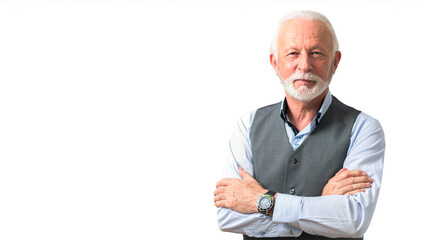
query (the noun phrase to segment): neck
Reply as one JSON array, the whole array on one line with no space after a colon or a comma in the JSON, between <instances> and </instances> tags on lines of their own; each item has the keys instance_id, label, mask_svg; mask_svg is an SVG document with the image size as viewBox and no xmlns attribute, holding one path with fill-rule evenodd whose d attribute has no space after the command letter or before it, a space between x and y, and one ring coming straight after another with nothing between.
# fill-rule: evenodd
<instances>
[{"instance_id":1,"label":"neck","mask_svg":"<svg viewBox=\"0 0 426 240\"><path fill-rule=\"evenodd\" d=\"M286 92L286 98L288 107L287 108L287 115L290 122L300 131L308 125L314 118L318 112L325 97L328 92L327 88L322 94L311 101L307 102L303 102L296 99L290 96Z\"/></svg>"}]
</instances>

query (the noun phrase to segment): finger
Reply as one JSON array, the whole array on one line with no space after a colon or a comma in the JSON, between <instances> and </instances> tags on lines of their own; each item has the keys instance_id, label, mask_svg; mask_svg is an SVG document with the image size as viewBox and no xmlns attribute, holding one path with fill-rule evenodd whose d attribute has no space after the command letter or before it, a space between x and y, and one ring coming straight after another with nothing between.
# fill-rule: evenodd
<instances>
[{"instance_id":1,"label":"finger","mask_svg":"<svg viewBox=\"0 0 426 240\"><path fill-rule=\"evenodd\" d=\"M367 182L369 183L362 183L354 184L352 185L354 190L359 189L364 189L369 188L371 187L371 183Z\"/></svg>"},{"instance_id":2,"label":"finger","mask_svg":"<svg viewBox=\"0 0 426 240\"><path fill-rule=\"evenodd\" d=\"M220 186L227 186L232 184L232 181L234 181L237 179L227 178L223 178L225 179L221 179L218 183L217 181L216 188L218 188Z\"/></svg>"},{"instance_id":3,"label":"finger","mask_svg":"<svg viewBox=\"0 0 426 240\"><path fill-rule=\"evenodd\" d=\"M335 177L335 181L340 181L347 178L351 177L355 177L366 176L366 173L360 170L348 170L338 173Z\"/></svg>"},{"instance_id":4,"label":"finger","mask_svg":"<svg viewBox=\"0 0 426 240\"><path fill-rule=\"evenodd\" d=\"M227 191L226 190L227 187L223 186L220 186L215 189L214 194L215 196L219 194L221 194Z\"/></svg>"},{"instance_id":5,"label":"finger","mask_svg":"<svg viewBox=\"0 0 426 240\"><path fill-rule=\"evenodd\" d=\"M367 176L367 175L364 171L360 170L348 170L348 177L354 177L363 176Z\"/></svg>"},{"instance_id":6,"label":"finger","mask_svg":"<svg viewBox=\"0 0 426 240\"><path fill-rule=\"evenodd\" d=\"M226 208L227 207L226 202L225 200L218 200L220 201L215 201L215 206L217 207L221 207Z\"/></svg>"},{"instance_id":7,"label":"finger","mask_svg":"<svg viewBox=\"0 0 426 240\"><path fill-rule=\"evenodd\" d=\"M215 202L219 201L227 199L225 198L227 197L223 194L217 194L216 196L215 194L214 200Z\"/></svg>"},{"instance_id":8,"label":"finger","mask_svg":"<svg viewBox=\"0 0 426 240\"><path fill-rule=\"evenodd\" d=\"M216 196L216 195L220 194L219 189L220 188L216 188L214 192L214 196Z\"/></svg>"},{"instance_id":9,"label":"finger","mask_svg":"<svg viewBox=\"0 0 426 240\"><path fill-rule=\"evenodd\" d=\"M338 170L340 171L336 173L335 176L336 176L342 172L348 170L345 168L340 169L342 170Z\"/></svg>"},{"instance_id":10,"label":"finger","mask_svg":"<svg viewBox=\"0 0 426 240\"><path fill-rule=\"evenodd\" d=\"M371 187L371 184L369 183L357 183L359 184L354 184L348 185L338 189L339 195L344 195L350 192Z\"/></svg>"},{"instance_id":11,"label":"finger","mask_svg":"<svg viewBox=\"0 0 426 240\"><path fill-rule=\"evenodd\" d=\"M349 174L349 170L348 170L344 168L338 172L332 179L335 181L340 181L346 178L347 178L347 177Z\"/></svg>"},{"instance_id":12,"label":"finger","mask_svg":"<svg viewBox=\"0 0 426 240\"><path fill-rule=\"evenodd\" d=\"M355 177L354 179L354 183L372 183L373 181L373 179L367 176L364 176L360 177Z\"/></svg>"},{"instance_id":13,"label":"finger","mask_svg":"<svg viewBox=\"0 0 426 240\"><path fill-rule=\"evenodd\" d=\"M343 195L351 195L352 196L356 194L357 193L361 192L365 192L365 189L360 189L356 190L349 192Z\"/></svg>"},{"instance_id":14,"label":"finger","mask_svg":"<svg viewBox=\"0 0 426 240\"><path fill-rule=\"evenodd\" d=\"M240 176L244 179L253 179L251 175L249 174L240 166L239 168L239 172Z\"/></svg>"},{"instance_id":15,"label":"finger","mask_svg":"<svg viewBox=\"0 0 426 240\"><path fill-rule=\"evenodd\" d=\"M363 176L359 177L350 177L339 182L340 187L341 186L344 186L353 184L362 183L372 183L372 179L367 177L368 176Z\"/></svg>"}]
</instances>

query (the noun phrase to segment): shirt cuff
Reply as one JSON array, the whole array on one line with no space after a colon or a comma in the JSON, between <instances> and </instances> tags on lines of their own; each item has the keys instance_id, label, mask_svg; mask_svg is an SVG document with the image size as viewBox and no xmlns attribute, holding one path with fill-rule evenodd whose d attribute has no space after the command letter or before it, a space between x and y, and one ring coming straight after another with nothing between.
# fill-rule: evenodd
<instances>
[{"instance_id":1,"label":"shirt cuff","mask_svg":"<svg viewBox=\"0 0 426 240\"><path fill-rule=\"evenodd\" d=\"M273 216L272 219L273 223L297 223L297 222L299 218L299 211L301 202L303 198L303 197L284 194L279 193L276 198L274 206Z\"/></svg>"}]
</instances>

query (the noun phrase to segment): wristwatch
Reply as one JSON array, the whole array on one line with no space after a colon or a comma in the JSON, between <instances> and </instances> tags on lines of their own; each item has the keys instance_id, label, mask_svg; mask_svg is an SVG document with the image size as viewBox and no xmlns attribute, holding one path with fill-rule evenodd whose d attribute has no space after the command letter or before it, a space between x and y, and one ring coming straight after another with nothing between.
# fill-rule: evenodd
<instances>
[{"instance_id":1,"label":"wristwatch","mask_svg":"<svg viewBox=\"0 0 426 240\"><path fill-rule=\"evenodd\" d=\"M274 203L274 196L276 193L276 192L269 190L268 192L260 196L259 197L256 202L257 204L258 211L267 215L270 213L268 211L273 207Z\"/></svg>"}]
</instances>

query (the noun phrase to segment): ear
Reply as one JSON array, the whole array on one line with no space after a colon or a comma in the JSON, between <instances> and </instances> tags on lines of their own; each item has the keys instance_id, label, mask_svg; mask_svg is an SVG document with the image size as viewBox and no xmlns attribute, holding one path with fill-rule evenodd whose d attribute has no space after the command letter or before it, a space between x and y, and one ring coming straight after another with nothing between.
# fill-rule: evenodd
<instances>
[{"instance_id":1,"label":"ear","mask_svg":"<svg viewBox=\"0 0 426 240\"><path fill-rule=\"evenodd\" d=\"M340 51L336 51L335 53L334 60L333 66L334 64L334 69L333 73L335 73L339 63L341 59L341 57L342 55Z\"/></svg>"},{"instance_id":2,"label":"ear","mask_svg":"<svg viewBox=\"0 0 426 240\"><path fill-rule=\"evenodd\" d=\"M270 61L271 65L273 68L276 74L278 75L277 62L276 56L274 54L270 54Z\"/></svg>"}]
</instances>

